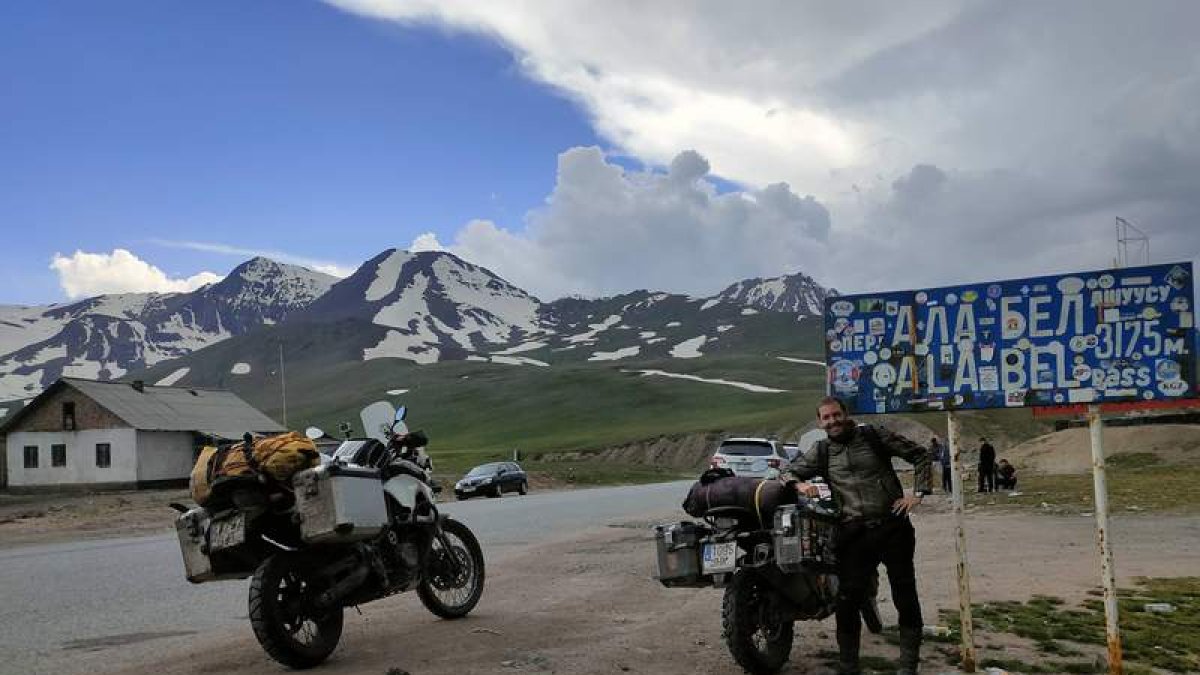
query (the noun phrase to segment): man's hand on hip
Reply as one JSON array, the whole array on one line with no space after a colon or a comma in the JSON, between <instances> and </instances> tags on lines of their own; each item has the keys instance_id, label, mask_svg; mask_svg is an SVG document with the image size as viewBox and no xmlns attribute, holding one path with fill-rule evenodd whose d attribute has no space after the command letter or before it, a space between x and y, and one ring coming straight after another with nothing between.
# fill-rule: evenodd
<instances>
[{"instance_id":1,"label":"man's hand on hip","mask_svg":"<svg viewBox=\"0 0 1200 675\"><path fill-rule=\"evenodd\" d=\"M896 515L907 515L922 503L922 497L914 495L900 498L895 501L892 505L892 512Z\"/></svg>"}]
</instances>

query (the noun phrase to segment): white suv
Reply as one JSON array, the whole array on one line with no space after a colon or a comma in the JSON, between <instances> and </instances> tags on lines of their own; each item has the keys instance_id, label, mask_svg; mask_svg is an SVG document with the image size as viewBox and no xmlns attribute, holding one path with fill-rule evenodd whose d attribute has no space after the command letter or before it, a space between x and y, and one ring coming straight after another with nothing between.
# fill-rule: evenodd
<instances>
[{"instance_id":1,"label":"white suv","mask_svg":"<svg viewBox=\"0 0 1200 675\"><path fill-rule=\"evenodd\" d=\"M728 468L738 476L764 478L772 478L778 475L780 470L789 463L783 444L778 441L762 438L730 438L721 442L716 452L710 460L710 467L715 468Z\"/></svg>"}]
</instances>

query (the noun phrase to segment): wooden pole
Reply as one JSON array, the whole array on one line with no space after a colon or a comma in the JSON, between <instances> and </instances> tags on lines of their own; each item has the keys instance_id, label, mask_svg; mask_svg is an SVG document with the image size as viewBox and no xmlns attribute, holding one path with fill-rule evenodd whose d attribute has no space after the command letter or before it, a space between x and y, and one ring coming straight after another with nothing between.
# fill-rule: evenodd
<instances>
[{"instance_id":1,"label":"wooden pole","mask_svg":"<svg viewBox=\"0 0 1200 675\"><path fill-rule=\"evenodd\" d=\"M947 414L948 431L947 436L947 449L951 454L952 500L956 534L957 563L956 568L958 587L960 618L960 626L962 637L960 648L962 671L966 673L976 673L976 658L973 637L973 625L971 609L970 577L964 523L964 496L965 488L962 476L962 456L960 438L961 434L960 423L954 412L950 410Z\"/></svg>"},{"instance_id":2,"label":"wooden pole","mask_svg":"<svg viewBox=\"0 0 1200 675\"><path fill-rule=\"evenodd\" d=\"M1088 407L1088 416L1091 444L1095 501L1095 514L1097 525L1097 540L1101 561L1101 570L1106 623L1106 636L1108 651L1109 675L1122 675L1123 671L1118 615L1118 605L1109 527L1105 456L1103 448L1103 424L1099 405L1091 403Z\"/></svg>"}]
</instances>

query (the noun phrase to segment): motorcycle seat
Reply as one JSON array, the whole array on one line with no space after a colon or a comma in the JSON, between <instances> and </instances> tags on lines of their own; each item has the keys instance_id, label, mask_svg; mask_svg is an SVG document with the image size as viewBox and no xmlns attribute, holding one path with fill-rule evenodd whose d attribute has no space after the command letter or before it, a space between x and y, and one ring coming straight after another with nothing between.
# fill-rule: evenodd
<instances>
[{"instance_id":1,"label":"motorcycle seat","mask_svg":"<svg viewBox=\"0 0 1200 675\"><path fill-rule=\"evenodd\" d=\"M707 520L724 519L731 519L736 520L739 529L758 529L759 524L757 514L751 509L738 506L718 506L706 510L703 517Z\"/></svg>"}]
</instances>

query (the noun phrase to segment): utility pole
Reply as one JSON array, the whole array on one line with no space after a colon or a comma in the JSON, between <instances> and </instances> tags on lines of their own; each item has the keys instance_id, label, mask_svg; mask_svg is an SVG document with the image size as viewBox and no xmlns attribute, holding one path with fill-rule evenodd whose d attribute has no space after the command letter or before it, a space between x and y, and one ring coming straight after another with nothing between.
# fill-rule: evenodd
<instances>
[{"instance_id":1,"label":"utility pole","mask_svg":"<svg viewBox=\"0 0 1200 675\"><path fill-rule=\"evenodd\" d=\"M1146 265L1150 263L1150 237L1139 228L1124 218L1117 216L1115 220L1117 247L1117 255L1115 267L1119 268L1128 267L1132 265ZM1131 245L1136 259L1131 260Z\"/></svg>"},{"instance_id":2,"label":"utility pole","mask_svg":"<svg viewBox=\"0 0 1200 675\"><path fill-rule=\"evenodd\" d=\"M280 374L283 414L283 427L288 428L287 402L286 393L286 381L284 369L283 342L279 342L279 370Z\"/></svg>"}]
</instances>

